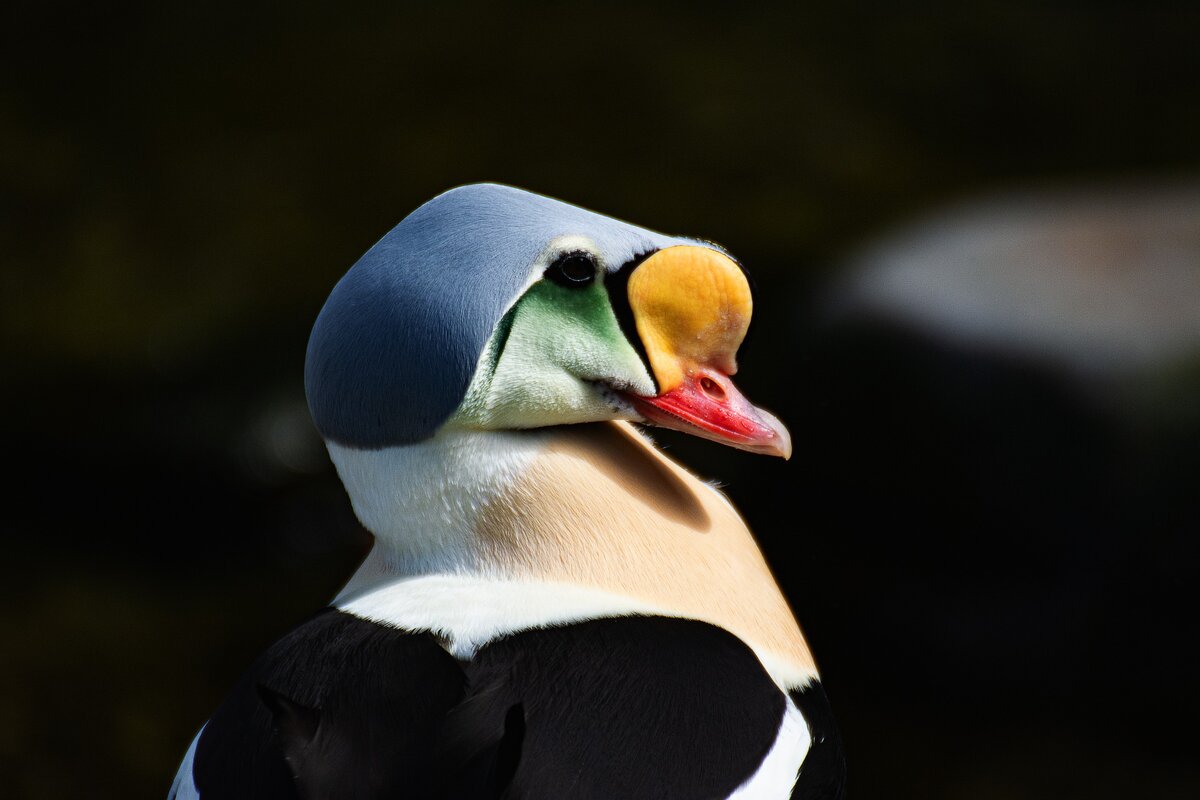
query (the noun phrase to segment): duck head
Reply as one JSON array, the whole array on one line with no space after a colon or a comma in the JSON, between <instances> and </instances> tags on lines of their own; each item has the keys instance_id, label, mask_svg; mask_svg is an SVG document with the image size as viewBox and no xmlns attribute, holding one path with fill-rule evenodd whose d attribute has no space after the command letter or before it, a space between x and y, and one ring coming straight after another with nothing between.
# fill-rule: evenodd
<instances>
[{"instance_id":1,"label":"duck head","mask_svg":"<svg viewBox=\"0 0 1200 800\"><path fill-rule=\"evenodd\" d=\"M749 402L735 386L736 354L750 323L753 296L744 270L723 249L704 241L667 236L515 188L480 183L451 190L419 207L370 249L338 283L317 319L307 350L306 389L314 421L325 439L346 447L374 450L422 442L445 428L508 430L622 419L676 429L745 450L788 457L792 448L787 430L774 416Z\"/></svg>"}]
</instances>

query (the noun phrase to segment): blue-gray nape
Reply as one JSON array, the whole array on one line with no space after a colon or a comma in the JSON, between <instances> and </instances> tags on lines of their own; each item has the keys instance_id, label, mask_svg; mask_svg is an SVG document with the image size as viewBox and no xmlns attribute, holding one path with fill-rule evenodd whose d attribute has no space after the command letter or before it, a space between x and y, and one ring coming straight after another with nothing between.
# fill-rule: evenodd
<instances>
[{"instance_id":1,"label":"blue-gray nape","mask_svg":"<svg viewBox=\"0 0 1200 800\"><path fill-rule=\"evenodd\" d=\"M308 346L305 374L306 393L314 420L323 437L351 447L374 449L416 442L432 436L460 405L491 333L527 283L533 263L551 241L566 234L589 237L612 269L644 252L693 241L669 237L542 196L496 184L477 184L452 189L421 206L396 226L360 258L335 287L317 319Z\"/></svg>"}]
</instances>

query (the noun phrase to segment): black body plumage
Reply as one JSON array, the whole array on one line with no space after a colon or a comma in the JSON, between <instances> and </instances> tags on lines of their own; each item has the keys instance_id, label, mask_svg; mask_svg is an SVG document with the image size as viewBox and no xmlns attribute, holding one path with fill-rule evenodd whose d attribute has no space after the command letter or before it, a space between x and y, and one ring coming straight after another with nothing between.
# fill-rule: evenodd
<instances>
[{"instance_id":1,"label":"black body plumage","mask_svg":"<svg viewBox=\"0 0 1200 800\"><path fill-rule=\"evenodd\" d=\"M204 729L196 748L193 776L202 800L370 798L576 798L580 800L725 798L756 771L775 741L787 701L745 643L722 629L698 621L650 616L605 618L507 635L481 648L470 661L455 660L430 633L408 633L330 608L275 643L246 673ZM815 745L804 765L794 798L840 798L841 755L818 684L792 696L809 719Z\"/></svg>"}]
</instances>

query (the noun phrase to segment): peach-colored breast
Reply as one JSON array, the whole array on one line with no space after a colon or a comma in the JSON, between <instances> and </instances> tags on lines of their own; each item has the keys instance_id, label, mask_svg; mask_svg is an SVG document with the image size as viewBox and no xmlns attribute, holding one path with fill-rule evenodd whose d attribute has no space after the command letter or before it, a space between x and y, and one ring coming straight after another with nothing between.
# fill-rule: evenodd
<instances>
[{"instance_id":1,"label":"peach-colored breast","mask_svg":"<svg viewBox=\"0 0 1200 800\"><path fill-rule=\"evenodd\" d=\"M661 609L719 625L801 673L817 674L810 650L751 533L724 497L666 457L625 422L567 426L523 475L482 510L476 533L489 561L514 576L591 586L635 598Z\"/></svg>"}]
</instances>

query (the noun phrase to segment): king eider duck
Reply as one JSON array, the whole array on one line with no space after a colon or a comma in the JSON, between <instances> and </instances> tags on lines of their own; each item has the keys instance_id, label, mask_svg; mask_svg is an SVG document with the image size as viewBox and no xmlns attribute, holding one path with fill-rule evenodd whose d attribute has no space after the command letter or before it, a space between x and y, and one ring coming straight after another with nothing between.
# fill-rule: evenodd
<instances>
[{"instance_id":1,"label":"king eider duck","mask_svg":"<svg viewBox=\"0 0 1200 800\"><path fill-rule=\"evenodd\" d=\"M754 452L789 457L790 434L774 416L750 403L730 381L752 311L750 284L740 264L712 242L666 236L515 188L483 183L452 189L416 209L369 250L336 285L317 320L307 350L305 385L311 412L359 519L374 536L374 548L331 605L275 643L255 662L192 741L170 792L176 799L491 798L613 800L651 798L841 798L845 763L812 655L749 530L724 495L663 455L631 422L663 426Z\"/></svg>"}]
</instances>

